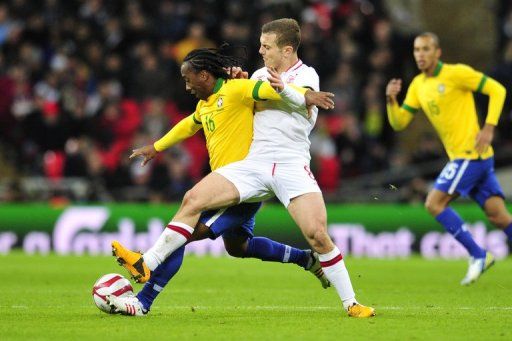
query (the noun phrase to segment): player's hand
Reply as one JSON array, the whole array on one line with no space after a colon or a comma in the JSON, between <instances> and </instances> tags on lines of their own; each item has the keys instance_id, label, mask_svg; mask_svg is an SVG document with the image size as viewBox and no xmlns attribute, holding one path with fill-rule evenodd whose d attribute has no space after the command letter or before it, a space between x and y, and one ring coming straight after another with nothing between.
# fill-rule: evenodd
<instances>
[{"instance_id":1,"label":"player's hand","mask_svg":"<svg viewBox=\"0 0 512 341\"><path fill-rule=\"evenodd\" d=\"M158 151L157 152L153 145L146 145L146 146L139 148L133 150L131 156L130 154L129 159L132 159L138 156L143 156L144 158L141 164L142 168L143 167L151 160L157 155Z\"/></svg>"},{"instance_id":2,"label":"player's hand","mask_svg":"<svg viewBox=\"0 0 512 341\"><path fill-rule=\"evenodd\" d=\"M391 79L387 85L386 88L386 96L388 100L395 101L396 103L396 96L400 93L402 85L402 80L400 79Z\"/></svg>"},{"instance_id":3,"label":"player's hand","mask_svg":"<svg viewBox=\"0 0 512 341\"><path fill-rule=\"evenodd\" d=\"M247 71L243 71L241 67L230 67L228 68L224 68L224 69L229 76L233 79L248 79L249 74L248 73Z\"/></svg>"},{"instance_id":4,"label":"player's hand","mask_svg":"<svg viewBox=\"0 0 512 341\"><path fill-rule=\"evenodd\" d=\"M315 106L307 106L307 119L310 119L311 118L313 114L313 108L314 110Z\"/></svg>"},{"instance_id":5,"label":"player's hand","mask_svg":"<svg viewBox=\"0 0 512 341\"><path fill-rule=\"evenodd\" d=\"M485 124L484 126L477 135L476 139L475 148L478 154L482 154L486 152L491 144L494 134L494 126L489 124Z\"/></svg>"},{"instance_id":6,"label":"player's hand","mask_svg":"<svg viewBox=\"0 0 512 341\"><path fill-rule=\"evenodd\" d=\"M267 68L269 75L270 76L266 79L269 81L271 86L279 93L283 91L284 87L284 83L282 80L280 75L275 68Z\"/></svg>"},{"instance_id":7,"label":"player's hand","mask_svg":"<svg viewBox=\"0 0 512 341\"><path fill-rule=\"evenodd\" d=\"M305 94L306 105L309 109L310 106L316 106L326 110L334 109L334 103L333 99L335 95L333 93L320 91L307 90Z\"/></svg>"}]
</instances>

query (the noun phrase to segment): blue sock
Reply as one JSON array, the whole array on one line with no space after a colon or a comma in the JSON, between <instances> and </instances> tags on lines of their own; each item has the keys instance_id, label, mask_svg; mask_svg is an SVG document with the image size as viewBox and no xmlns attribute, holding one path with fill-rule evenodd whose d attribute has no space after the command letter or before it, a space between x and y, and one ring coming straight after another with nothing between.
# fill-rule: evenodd
<instances>
[{"instance_id":1,"label":"blue sock","mask_svg":"<svg viewBox=\"0 0 512 341\"><path fill-rule=\"evenodd\" d=\"M145 284L141 291L137 295L137 297L142 304L144 309L149 310L154 300L170 280L179 270L183 262L185 246L182 246L174 252L167 258L153 271L149 280Z\"/></svg>"},{"instance_id":2,"label":"blue sock","mask_svg":"<svg viewBox=\"0 0 512 341\"><path fill-rule=\"evenodd\" d=\"M471 256L475 258L484 258L486 254L485 250L478 246L469 232L464 226L464 222L458 214L451 208L447 207L440 214L436 216L436 220L446 229L446 231L453 235L455 239L461 243L466 249Z\"/></svg>"},{"instance_id":3,"label":"blue sock","mask_svg":"<svg viewBox=\"0 0 512 341\"><path fill-rule=\"evenodd\" d=\"M512 223L510 224L503 230L504 232L507 236L510 242L511 240L512 242Z\"/></svg>"},{"instance_id":4,"label":"blue sock","mask_svg":"<svg viewBox=\"0 0 512 341\"><path fill-rule=\"evenodd\" d=\"M247 251L245 257L257 258L263 261L269 261L287 263L293 263L303 267L307 266L309 259L309 252L285 245L264 237L254 237L248 241Z\"/></svg>"}]
</instances>

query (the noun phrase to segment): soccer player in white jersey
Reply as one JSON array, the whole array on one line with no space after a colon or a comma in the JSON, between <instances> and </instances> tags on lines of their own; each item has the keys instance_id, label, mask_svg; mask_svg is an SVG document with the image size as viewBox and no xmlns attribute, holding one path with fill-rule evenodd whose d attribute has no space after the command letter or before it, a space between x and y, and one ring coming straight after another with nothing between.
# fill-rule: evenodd
<instances>
[{"instance_id":1,"label":"soccer player in white jersey","mask_svg":"<svg viewBox=\"0 0 512 341\"><path fill-rule=\"evenodd\" d=\"M221 167L208 175L187 192L183 199L181 207L169 224L177 228L165 230L152 248L136 261L138 267L143 266L146 271L154 269L174 251L186 243L198 221L201 212L210 209L234 205L241 202L260 201L275 195L283 203L309 243L318 254L324 273L335 288L348 315L354 317L370 317L375 315L374 309L358 303L340 250L335 246L327 232L327 217L325 205L321 191L309 167L310 159L309 149L310 143L308 136L315 123L318 112L317 108L312 108L310 116L302 114L298 109L269 100L257 106L254 121L254 135L249 154L244 160ZM285 83L289 82L318 91L319 87L319 78L314 69L303 64L296 53L300 43L300 27L294 19L279 19L263 25L260 40L261 46L259 51L263 58L266 68L256 71L252 78L267 80L267 67L278 71ZM275 90L279 92L287 89L285 85Z\"/></svg>"}]
</instances>

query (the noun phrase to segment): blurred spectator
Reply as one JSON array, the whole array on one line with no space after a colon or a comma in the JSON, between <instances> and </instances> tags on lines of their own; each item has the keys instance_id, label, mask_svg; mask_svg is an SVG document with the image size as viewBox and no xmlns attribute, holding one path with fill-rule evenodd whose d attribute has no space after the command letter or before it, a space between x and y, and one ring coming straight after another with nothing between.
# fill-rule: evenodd
<instances>
[{"instance_id":1,"label":"blurred spectator","mask_svg":"<svg viewBox=\"0 0 512 341\"><path fill-rule=\"evenodd\" d=\"M205 27L203 23L198 22L194 22L189 26L187 36L178 42L174 47L174 57L177 63L181 64L181 63L187 54L194 49L201 47L214 47L214 44L206 36Z\"/></svg>"},{"instance_id":2,"label":"blurred spectator","mask_svg":"<svg viewBox=\"0 0 512 341\"><path fill-rule=\"evenodd\" d=\"M501 61L492 69L489 75L504 85L509 92L512 88L512 37L505 45ZM510 136L510 132L512 128L512 97L509 93L506 98L500 123L497 128L501 137ZM512 142L509 139L509 144Z\"/></svg>"},{"instance_id":3,"label":"blurred spectator","mask_svg":"<svg viewBox=\"0 0 512 341\"><path fill-rule=\"evenodd\" d=\"M14 180L11 180L6 182L4 186L4 190L0 192L0 202L20 202L24 201L24 196L22 190L21 190L19 182Z\"/></svg>"},{"instance_id":4,"label":"blurred spectator","mask_svg":"<svg viewBox=\"0 0 512 341\"><path fill-rule=\"evenodd\" d=\"M428 193L429 187L426 181L420 177L415 177L404 187L400 188L401 192L401 201L405 203L417 205L424 205Z\"/></svg>"},{"instance_id":5,"label":"blurred spectator","mask_svg":"<svg viewBox=\"0 0 512 341\"><path fill-rule=\"evenodd\" d=\"M11 19L8 6L4 3L0 5L0 46L6 44L10 42L14 42L18 39L21 32L21 24Z\"/></svg>"},{"instance_id":6,"label":"blurred spectator","mask_svg":"<svg viewBox=\"0 0 512 341\"><path fill-rule=\"evenodd\" d=\"M139 101L146 99L152 96L156 96L168 98L169 90L169 76L161 71L162 67L160 65L156 55L150 53L141 58L142 65L140 69L135 70L135 74L133 78L133 93Z\"/></svg>"},{"instance_id":7,"label":"blurred spectator","mask_svg":"<svg viewBox=\"0 0 512 341\"><path fill-rule=\"evenodd\" d=\"M188 189L190 189L193 183L187 169L189 161L184 152L178 148L172 148L169 153L166 153L163 160L155 165L149 184L151 201L155 202L180 200Z\"/></svg>"},{"instance_id":8,"label":"blurred spectator","mask_svg":"<svg viewBox=\"0 0 512 341\"><path fill-rule=\"evenodd\" d=\"M146 109L143 113L143 119L141 129L143 133L147 134L151 141L155 141L162 137L170 128L169 121L169 117L167 117L165 110L165 101L163 98L155 97L146 102L145 105Z\"/></svg>"}]
</instances>

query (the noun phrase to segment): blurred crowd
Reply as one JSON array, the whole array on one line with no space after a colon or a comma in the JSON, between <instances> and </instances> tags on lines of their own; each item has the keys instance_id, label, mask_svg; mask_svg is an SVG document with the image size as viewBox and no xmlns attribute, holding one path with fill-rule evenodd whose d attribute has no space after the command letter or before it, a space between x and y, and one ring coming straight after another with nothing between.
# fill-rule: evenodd
<instances>
[{"instance_id":1,"label":"blurred crowd","mask_svg":"<svg viewBox=\"0 0 512 341\"><path fill-rule=\"evenodd\" d=\"M321 112L312 139L312 167L322 188L327 192L337 190L346 179L415 162L443 158L443 150L434 136L425 135L416 153L406 156L396 152L395 139L386 121L384 87L390 77L410 78L415 71L411 55L412 40L416 32L396 32L390 18L390 13L380 1L355 0L337 1L160 0L148 1L124 0L12 0L0 4L0 150L0 178L3 185L0 197L4 200L36 200L62 197L72 200L90 200L167 201L180 199L184 192L209 171L208 158L201 133L164 153L146 167L128 159L132 149L155 141L195 108L196 99L185 92L178 67L189 50L200 47L214 47L226 42L245 51L246 69L251 72L262 66L258 53L261 24L277 18L290 17L298 19L302 30L302 43L298 54L305 63L315 68L320 76L322 89L336 93L336 110ZM489 72L510 89L512 84L512 7L503 2L503 14L500 18L500 52L505 57ZM42 177L54 183L70 178L86 179L90 187L77 198L75 192L60 189L41 197L29 197L20 189L20 178ZM502 125L504 129L511 129L511 100L509 95Z\"/></svg>"}]
</instances>

